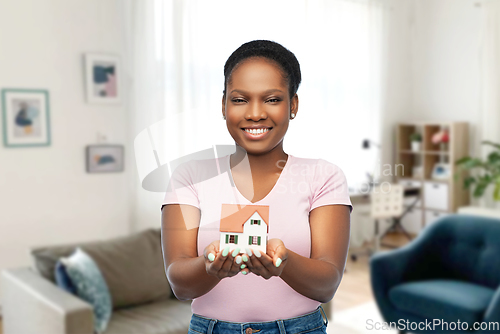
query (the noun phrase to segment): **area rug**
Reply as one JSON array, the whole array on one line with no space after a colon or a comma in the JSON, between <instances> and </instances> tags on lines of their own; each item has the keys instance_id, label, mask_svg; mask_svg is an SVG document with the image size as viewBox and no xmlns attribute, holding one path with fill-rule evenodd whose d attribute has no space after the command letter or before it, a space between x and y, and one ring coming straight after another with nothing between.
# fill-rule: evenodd
<instances>
[{"instance_id":1,"label":"area rug","mask_svg":"<svg viewBox=\"0 0 500 334\"><path fill-rule=\"evenodd\" d=\"M333 310L333 314L330 318L329 324L327 330L328 334L373 334L377 333L384 334L397 334L398 332L394 330L383 328L383 319L375 303L376 302L369 302L355 307L340 311Z\"/></svg>"}]
</instances>

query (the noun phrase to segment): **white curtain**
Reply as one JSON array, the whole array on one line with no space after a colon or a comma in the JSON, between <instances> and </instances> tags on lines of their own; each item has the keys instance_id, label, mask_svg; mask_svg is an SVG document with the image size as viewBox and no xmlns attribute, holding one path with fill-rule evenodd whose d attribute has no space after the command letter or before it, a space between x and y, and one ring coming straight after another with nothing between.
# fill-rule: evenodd
<instances>
[{"instance_id":1,"label":"white curtain","mask_svg":"<svg viewBox=\"0 0 500 334\"><path fill-rule=\"evenodd\" d=\"M483 12L483 21L481 55L480 54L481 64L481 132L480 137L482 141L487 140L500 143L500 1L487 1L482 4ZM489 207L500 207L500 204L494 202L492 196L493 187L490 187L485 195L480 199L479 205ZM491 152L491 147L483 145L481 149L475 148L477 152L481 152L484 158Z\"/></svg>"},{"instance_id":2,"label":"white curtain","mask_svg":"<svg viewBox=\"0 0 500 334\"><path fill-rule=\"evenodd\" d=\"M488 140L500 142L500 1L490 1L484 3L483 35L481 53L481 100L482 122L482 140Z\"/></svg>"},{"instance_id":3,"label":"white curtain","mask_svg":"<svg viewBox=\"0 0 500 334\"><path fill-rule=\"evenodd\" d=\"M164 164L177 157L209 148L213 145L233 143L221 115L221 101L224 81L223 66L230 54L243 43L257 39L272 39L293 51L300 63L302 72L302 83L299 89L299 113L291 123L284 142L286 152L299 157L322 158L338 165L344 170L350 186L366 181L366 173L375 172L379 154L378 149L364 150L360 146L364 138L380 143L380 129L382 85L382 61L385 45L385 17L388 11L378 0L300 0L265 1L147 0L125 0L125 8L130 58L125 62L132 80L130 108L133 136L148 128L147 136L155 142L158 155L157 164ZM151 195L141 195L143 200L151 201Z\"/></svg>"}]
</instances>

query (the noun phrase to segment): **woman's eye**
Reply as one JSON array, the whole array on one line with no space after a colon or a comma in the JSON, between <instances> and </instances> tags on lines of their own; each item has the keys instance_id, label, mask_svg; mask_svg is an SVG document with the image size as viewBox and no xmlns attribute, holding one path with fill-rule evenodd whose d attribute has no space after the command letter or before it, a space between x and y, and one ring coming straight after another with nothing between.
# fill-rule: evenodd
<instances>
[{"instance_id":1,"label":"woman's eye","mask_svg":"<svg viewBox=\"0 0 500 334\"><path fill-rule=\"evenodd\" d=\"M279 99L277 98L270 98L272 99L269 99L266 101L272 103L276 103L282 100Z\"/></svg>"},{"instance_id":2,"label":"woman's eye","mask_svg":"<svg viewBox=\"0 0 500 334\"><path fill-rule=\"evenodd\" d=\"M232 98L232 102L237 103L244 103L245 101L244 99L238 98L234 98L233 100Z\"/></svg>"}]
</instances>

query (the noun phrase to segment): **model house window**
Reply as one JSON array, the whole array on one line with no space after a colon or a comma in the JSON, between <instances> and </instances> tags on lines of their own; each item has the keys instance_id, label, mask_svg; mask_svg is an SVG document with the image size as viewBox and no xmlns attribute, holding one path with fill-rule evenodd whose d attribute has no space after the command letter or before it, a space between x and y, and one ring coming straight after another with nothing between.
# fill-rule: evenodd
<instances>
[{"instance_id":1,"label":"model house window","mask_svg":"<svg viewBox=\"0 0 500 334\"><path fill-rule=\"evenodd\" d=\"M249 245L261 245L261 237L259 236L250 236L249 239Z\"/></svg>"},{"instance_id":2,"label":"model house window","mask_svg":"<svg viewBox=\"0 0 500 334\"><path fill-rule=\"evenodd\" d=\"M237 244L238 242L238 236L236 235L226 235L226 244L233 243L233 244Z\"/></svg>"},{"instance_id":3,"label":"model house window","mask_svg":"<svg viewBox=\"0 0 500 334\"><path fill-rule=\"evenodd\" d=\"M262 221L253 219L251 221L251 225L260 225L260 222Z\"/></svg>"}]
</instances>

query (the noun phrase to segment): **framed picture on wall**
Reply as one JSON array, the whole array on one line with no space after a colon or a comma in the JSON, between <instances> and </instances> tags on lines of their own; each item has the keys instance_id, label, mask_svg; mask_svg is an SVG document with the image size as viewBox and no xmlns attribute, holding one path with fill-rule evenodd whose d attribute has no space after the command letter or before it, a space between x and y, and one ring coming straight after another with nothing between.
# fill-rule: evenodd
<instances>
[{"instance_id":1,"label":"framed picture on wall","mask_svg":"<svg viewBox=\"0 0 500 334\"><path fill-rule=\"evenodd\" d=\"M122 94L121 81L122 71L119 57L112 55L87 53L85 57L86 87L87 103L108 104L120 104Z\"/></svg>"},{"instance_id":2,"label":"framed picture on wall","mask_svg":"<svg viewBox=\"0 0 500 334\"><path fill-rule=\"evenodd\" d=\"M124 169L124 145L88 145L86 148L86 169L88 173L107 173L122 172Z\"/></svg>"},{"instance_id":3,"label":"framed picture on wall","mask_svg":"<svg viewBox=\"0 0 500 334\"><path fill-rule=\"evenodd\" d=\"M2 110L3 136L4 146L9 147L22 147L49 146L51 139L50 133L49 98L49 94L47 90L37 89L2 89Z\"/></svg>"}]
</instances>

